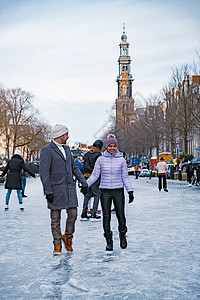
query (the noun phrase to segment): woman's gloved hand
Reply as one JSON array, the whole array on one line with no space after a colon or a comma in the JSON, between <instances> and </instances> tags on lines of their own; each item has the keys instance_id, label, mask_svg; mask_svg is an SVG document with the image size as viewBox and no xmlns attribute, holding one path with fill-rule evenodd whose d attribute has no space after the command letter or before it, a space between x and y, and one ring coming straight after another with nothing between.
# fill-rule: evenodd
<instances>
[{"instance_id":1,"label":"woman's gloved hand","mask_svg":"<svg viewBox=\"0 0 200 300\"><path fill-rule=\"evenodd\" d=\"M128 192L129 196L129 202L127 203L132 203L134 199L133 191L129 191L131 192Z\"/></svg>"}]
</instances>

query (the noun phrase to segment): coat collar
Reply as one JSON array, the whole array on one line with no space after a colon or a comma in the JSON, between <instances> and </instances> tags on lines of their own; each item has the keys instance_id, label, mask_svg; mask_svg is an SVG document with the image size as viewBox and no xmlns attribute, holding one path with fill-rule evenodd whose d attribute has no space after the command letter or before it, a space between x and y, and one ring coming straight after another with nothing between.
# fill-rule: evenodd
<instances>
[{"instance_id":1,"label":"coat collar","mask_svg":"<svg viewBox=\"0 0 200 300\"><path fill-rule=\"evenodd\" d=\"M53 141L52 142L51 140L50 145L54 150L56 153L60 155L62 159L66 161L66 160L62 153ZM64 144L64 149L66 154L66 158L67 158L67 154L66 147Z\"/></svg>"}]
</instances>

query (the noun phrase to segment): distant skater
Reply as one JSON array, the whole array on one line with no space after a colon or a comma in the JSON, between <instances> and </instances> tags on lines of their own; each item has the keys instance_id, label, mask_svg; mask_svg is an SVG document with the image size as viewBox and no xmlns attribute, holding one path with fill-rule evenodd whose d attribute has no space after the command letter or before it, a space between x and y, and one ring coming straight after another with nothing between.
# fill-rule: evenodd
<instances>
[{"instance_id":1,"label":"distant skater","mask_svg":"<svg viewBox=\"0 0 200 300\"><path fill-rule=\"evenodd\" d=\"M124 250L127 246L126 234L127 230L125 214L125 205L124 186L129 194L129 203L133 202L134 198L133 193L133 189L130 182L128 174L128 170L127 165L122 153L118 151L118 142L114 135L110 135L106 143L106 150L102 154L97 160L92 173L87 182L90 187L100 176L100 196L103 215L103 222L104 236L107 242L106 249L108 251L113 251L113 240L111 228L111 206L113 201L116 211L116 215L118 222L118 226L120 241L120 247Z\"/></svg>"},{"instance_id":2,"label":"distant skater","mask_svg":"<svg viewBox=\"0 0 200 300\"><path fill-rule=\"evenodd\" d=\"M35 174L27 167L22 156L22 155L21 151L17 150L16 150L14 155L12 157L8 162L4 169L2 174L1 175L2 177L6 175L7 174L5 186L5 189L7 189L6 199L5 208L6 212L9 208L9 202L12 191L12 190L16 190L19 203L20 210L23 211L24 209L22 199L22 179L21 174L22 170L28 172L32 177L36 178Z\"/></svg>"},{"instance_id":3,"label":"distant skater","mask_svg":"<svg viewBox=\"0 0 200 300\"><path fill-rule=\"evenodd\" d=\"M186 171L187 175L188 187L190 187L192 186L191 182L192 184L192 177L194 174L194 169L192 165L191 161L188 161L188 163Z\"/></svg>"},{"instance_id":4,"label":"distant skater","mask_svg":"<svg viewBox=\"0 0 200 300\"><path fill-rule=\"evenodd\" d=\"M135 166L135 179L138 179L139 173L139 167L137 163Z\"/></svg>"},{"instance_id":5,"label":"distant skater","mask_svg":"<svg viewBox=\"0 0 200 300\"><path fill-rule=\"evenodd\" d=\"M156 167L156 169L158 173L158 188L160 192L162 189L162 185L164 190L166 192L168 192L167 186L166 177L167 164L165 162L163 157L161 157L159 162Z\"/></svg>"}]
</instances>

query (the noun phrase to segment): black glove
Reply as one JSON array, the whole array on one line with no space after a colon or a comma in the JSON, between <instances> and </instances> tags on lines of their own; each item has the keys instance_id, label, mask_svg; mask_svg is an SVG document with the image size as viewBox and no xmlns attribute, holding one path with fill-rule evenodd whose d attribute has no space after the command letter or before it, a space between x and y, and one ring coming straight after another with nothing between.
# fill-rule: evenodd
<instances>
[{"instance_id":1,"label":"black glove","mask_svg":"<svg viewBox=\"0 0 200 300\"><path fill-rule=\"evenodd\" d=\"M129 191L131 192L128 192L129 196L129 202L127 203L132 203L134 199L133 191Z\"/></svg>"},{"instance_id":2,"label":"black glove","mask_svg":"<svg viewBox=\"0 0 200 300\"><path fill-rule=\"evenodd\" d=\"M52 194L48 194L47 196L46 194L46 199L51 203L53 203L54 197L54 195Z\"/></svg>"},{"instance_id":3,"label":"black glove","mask_svg":"<svg viewBox=\"0 0 200 300\"><path fill-rule=\"evenodd\" d=\"M88 187L81 187L81 190L80 190L83 195L85 196L86 195L88 191Z\"/></svg>"}]
</instances>

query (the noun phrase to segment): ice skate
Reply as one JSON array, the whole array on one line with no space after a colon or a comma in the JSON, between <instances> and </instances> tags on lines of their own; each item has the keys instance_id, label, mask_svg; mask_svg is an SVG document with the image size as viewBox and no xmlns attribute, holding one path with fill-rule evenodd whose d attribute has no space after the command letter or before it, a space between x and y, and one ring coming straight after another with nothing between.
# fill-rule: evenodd
<instances>
[{"instance_id":1,"label":"ice skate","mask_svg":"<svg viewBox=\"0 0 200 300\"><path fill-rule=\"evenodd\" d=\"M81 217L81 221L88 221L90 218L87 213L87 211L82 211Z\"/></svg>"},{"instance_id":2,"label":"ice skate","mask_svg":"<svg viewBox=\"0 0 200 300\"><path fill-rule=\"evenodd\" d=\"M98 222L101 218L101 216L97 215L97 213L96 212L92 212L91 217L92 222L93 221L97 221L98 219Z\"/></svg>"},{"instance_id":3,"label":"ice skate","mask_svg":"<svg viewBox=\"0 0 200 300\"><path fill-rule=\"evenodd\" d=\"M19 205L20 211L24 211L24 208L22 203L20 204Z\"/></svg>"}]
</instances>

